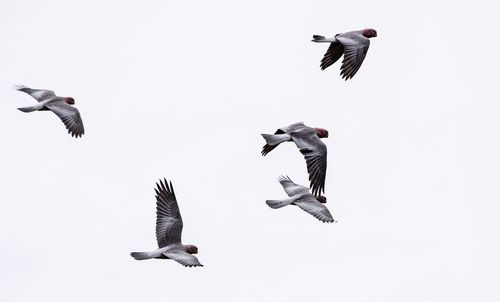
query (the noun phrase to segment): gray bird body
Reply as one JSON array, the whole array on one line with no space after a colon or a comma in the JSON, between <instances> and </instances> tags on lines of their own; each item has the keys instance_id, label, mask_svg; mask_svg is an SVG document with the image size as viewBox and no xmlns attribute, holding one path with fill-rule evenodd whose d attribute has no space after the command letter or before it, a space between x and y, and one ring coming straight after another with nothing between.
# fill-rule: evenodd
<instances>
[{"instance_id":1,"label":"gray bird body","mask_svg":"<svg viewBox=\"0 0 500 302\"><path fill-rule=\"evenodd\" d=\"M27 107L17 108L21 111L27 113L35 111L42 111L49 110L56 114L63 122L71 135L75 137L81 137L84 133L84 126L78 109L72 106L66 102L66 98L55 95L54 91L41 89L34 89L19 85L14 88L30 95L38 101L38 103Z\"/></svg>"},{"instance_id":2,"label":"gray bird body","mask_svg":"<svg viewBox=\"0 0 500 302\"><path fill-rule=\"evenodd\" d=\"M276 209L289 205L295 205L313 216L319 220L323 222L335 222L330 212L326 206L318 201L315 196L310 193L308 188L304 186L299 185L295 183L288 177L281 176L278 180L281 184L289 197L285 199L279 200L266 200L266 204L271 208Z\"/></svg>"},{"instance_id":3,"label":"gray bird body","mask_svg":"<svg viewBox=\"0 0 500 302\"><path fill-rule=\"evenodd\" d=\"M147 252L132 252L131 255L135 260L158 259L172 259L183 265L188 267L203 266L194 255L187 252L194 246L182 244L181 239L182 235L183 223L173 188L172 183L168 184L165 179L163 183L161 179L155 190L157 202L156 211L157 215L156 222L156 235L159 248L153 251Z\"/></svg>"},{"instance_id":4,"label":"gray bird body","mask_svg":"<svg viewBox=\"0 0 500 302\"><path fill-rule=\"evenodd\" d=\"M327 164L327 147L318 136L315 128L308 127L303 122L299 122L278 129L273 135L267 134L261 134L267 142L261 153L265 156L280 144L289 141L293 141L305 158L309 176L310 184L313 194L317 196L324 192Z\"/></svg>"},{"instance_id":5,"label":"gray bird body","mask_svg":"<svg viewBox=\"0 0 500 302\"><path fill-rule=\"evenodd\" d=\"M363 30L356 31L352 31L335 35L334 37L326 37L318 35L313 36L313 42L322 43L331 43L321 62L320 68L323 70L332 65L344 54L344 57L341 68L341 75L343 79L347 80L352 78L360 68L365 57L370 45L370 40L363 35Z\"/></svg>"}]
</instances>

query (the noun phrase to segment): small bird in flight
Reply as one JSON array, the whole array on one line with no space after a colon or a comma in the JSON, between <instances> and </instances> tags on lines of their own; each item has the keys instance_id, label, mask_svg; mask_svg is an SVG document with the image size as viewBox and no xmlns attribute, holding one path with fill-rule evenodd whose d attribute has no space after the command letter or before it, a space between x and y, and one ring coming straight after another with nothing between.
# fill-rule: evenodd
<instances>
[{"instance_id":1,"label":"small bird in flight","mask_svg":"<svg viewBox=\"0 0 500 302\"><path fill-rule=\"evenodd\" d=\"M181 243L181 236L183 227L183 223L173 188L172 183L168 184L164 178L164 182L160 181L155 190L156 194L156 211L157 215L156 222L156 237L159 248L151 252L133 252L130 254L135 260L156 259L172 259L187 267L203 266L193 254L198 254L198 248L193 245L185 245Z\"/></svg>"},{"instance_id":2,"label":"small bird in flight","mask_svg":"<svg viewBox=\"0 0 500 302\"><path fill-rule=\"evenodd\" d=\"M14 86L14 88L19 91L25 92L34 98L40 103L27 107L18 108L21 112L44 111L49 110L53 112L62 120L72 137L81 137L84 133L84 126L79 112L77 108L70 106L75 104L75 100L71 97L61 97L55 95L54 91L41 89L33 89L20 85Z\"/></svg>"},{"instance_id":3,"label":"small bird in flight","mask_svg":"<svg viewBox=\"0 0 500 302\"><path fill-rule=\"evenodd\" d=\"M277 179L283 187L289 198L282 200L266 200L266 204L273 209L277 209L289 205L295 205L313 216L323 222L333 222L335 221L327 207L323 204L326 203L326 197L322 196L316 197L309 193L309 189L307 187L299 185L293 182L289 177L282 176Z\"/></svg>"},{"instance_id":4,"label":"small bird in flight","mask_svg":"<svg viewBox=\"0 0 500 302\"><path fill-rule=\"evenodd\" d=\"M377 37L377 32L373 29L362 29L364 30L354 31L338 34L331 38L326 38L320 35L314 35L312 41L322 43L331 43L321 62L321 69L323 70L335 63L343 54L344 57L341 68L341 75L343 79L347 80L353 77L357 72L361 66L364 59L369 48L370 44L369 38Z\"/></svg>"},{"instance_id":5,"label":"small bird in flight","mask_svg":"<svg viewBox=\"0 0 500 302\"><path fill-rule=\"evenodd\" d=\"M306 126L304 123L300 122L285 127L279 128L274 135L266 134L262 134L266 142L261 152L264 157L267 154L283 142L293 141L306 159L307 169L309 174L310 186L314 195L317 196L324 192L327 164L327 147L319 138L328 138L328 130L321 128L313 128Z\"/></svg>"}]
</instances>

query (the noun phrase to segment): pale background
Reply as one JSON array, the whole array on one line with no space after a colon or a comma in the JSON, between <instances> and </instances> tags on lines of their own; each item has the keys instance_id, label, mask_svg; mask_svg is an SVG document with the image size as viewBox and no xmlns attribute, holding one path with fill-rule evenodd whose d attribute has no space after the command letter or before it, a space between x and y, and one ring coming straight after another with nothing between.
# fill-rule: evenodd
<instances>
[{"instance_id":1,"label":"pale background","mask_svg":"<svg viewBox=\"0 0 500 302\"><path fill-rule=\"evenodd\" d=\"M500 301L499 218L500 205L499 54L499 1L351 1L139 1L1 1L0 17L0 136L2 141L0 183L0 301L434 301ZM300 121L330 130L326 197L337 224L323 224L293 206L273 211L263 201L286 197L276 178L285 173L300 184L307 184L306 167L301 155L292 144L284 144L262 159L260 133L273 133L278 127ZM184 220L183 242L197 244L203 268L188 269L172 261L133 261L128 252L155 249L155 203L153 186L161 176L173 181ZM357 75L347 83L339 78L339 63L323 72L318 65L328 45L309 42L313 34L331 34L373 26L380 35L372 41L366 60ZM48 112L22 113L15 108L34 104L33 98L12 89L13 84L52 89L59 95L74 97L83 118L86 132L81 140L70 137L56 116Z\"/></svg>"}]
</instances>

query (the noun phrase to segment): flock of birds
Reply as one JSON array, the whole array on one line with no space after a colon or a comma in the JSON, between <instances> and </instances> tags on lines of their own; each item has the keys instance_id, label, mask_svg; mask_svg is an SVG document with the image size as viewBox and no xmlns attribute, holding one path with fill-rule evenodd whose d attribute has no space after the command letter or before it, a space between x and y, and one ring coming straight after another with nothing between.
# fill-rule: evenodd
<instances>
[{"instance_id":1,"label":"flock of birds","mask_svg":"<svg viewBox=\"0 0 500 302\"><path fill-rule=\"evenodd\" d=\"M309 127L302 123L295 123L288 126L280 128L273 134L261 134L266 142L261 152L264 157L281 143L293 141L305 158L310 182L310 188L294 183L288 176L282 176L278 179L289 198L279 200L267 200L266 204L271 208L276 209L289 205L295 205L306 212L323 222L335 222L326 205L326 197L321 194L324 193L327 163L327 147L320 139L329 137L326 129ZM158 182L155 189L156 195L156 235L159 248L150 252L132 252L131 256L136 260L155 259L172 259L187 267L203 266L193 254L198 254L198 248L193 245L183 245L181 239L183 223L172 183L165 179ZM322 60L320 67L324 70L344 56L341 67L341 77L346 80L350 79L357 73L367 53L370 43L370 38L378 36L375 29L365 29L338 34L330 38L318 35L313 36L313 42L322 43L330 43L329 47ZM56 95L53 90L35 89L20 85L14 89L27 93L37 100L37 104L27 107L18 108L21 112L46 111L52 111L62 120L69 134L74 137L81 137L84 133L84 128L81 116L77 108L73 106L76 101L71 97L61 97Z\"/></svg>"}]
</instances>

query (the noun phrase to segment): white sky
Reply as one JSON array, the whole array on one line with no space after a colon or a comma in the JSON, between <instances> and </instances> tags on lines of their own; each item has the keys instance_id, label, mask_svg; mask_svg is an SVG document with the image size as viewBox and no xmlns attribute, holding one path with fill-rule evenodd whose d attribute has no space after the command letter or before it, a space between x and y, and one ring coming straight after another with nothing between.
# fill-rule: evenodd
<instances>
[{"instance_id":1,"label":"white sky","mask_svg":"<svg viewBox=\"0 0 500 302\"><path fill-rule=\"evenodd\" d=\"M0 301L363 301L500 301L499 187L500 171L499 38L499 1L420 1L410 4L399 1L246 1L143 1L128 5L121 1L2 1L0 13L0 111L2 147L0 166ZM276 178L284 173L300 184L308 184L304 159L292 144L284 144L262 159L260 133L273 133L278 127L300 121L330 130L326 194L329 207L338 223L326 225L294 207L274 210L267 207L264 200L286 197ZM154 184L161 176L173 181L184 220L183 242L197 245L203 268L189 269L171 261L133 261L128 252L156 249ZM313 34L328 35L371 26L379 31L359 72L348 83L339 78L339 63L323 72L318 67L327 45L309 42ZM59 95L73 96L83 117L86 133L80 140L67 135L61 120L49 112L22 113L15 108L34 104L34 99L11 88L13 84L52 89Z\"/></svg>"}]
</instances>

